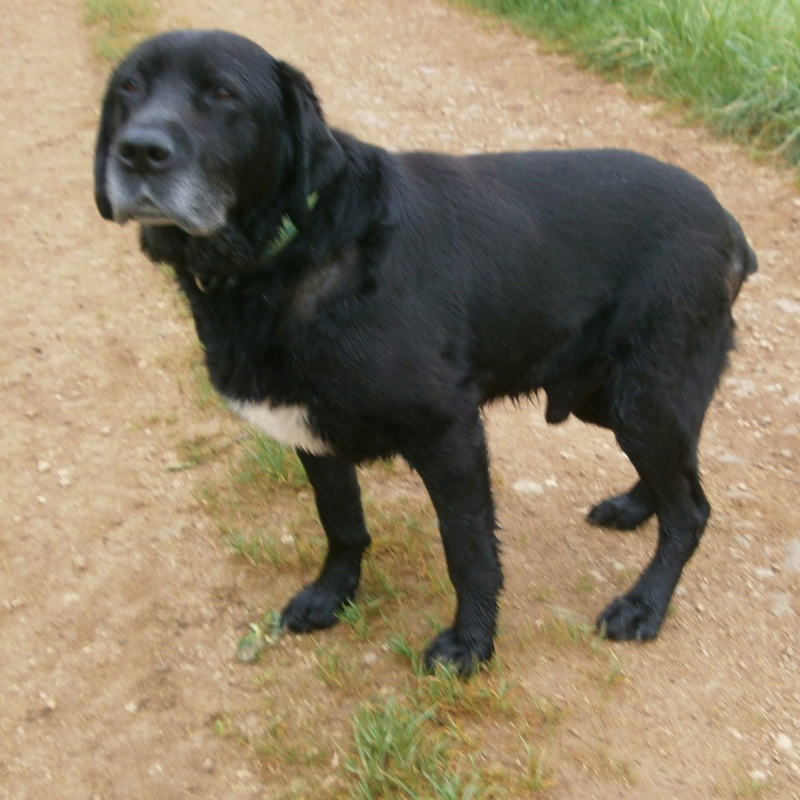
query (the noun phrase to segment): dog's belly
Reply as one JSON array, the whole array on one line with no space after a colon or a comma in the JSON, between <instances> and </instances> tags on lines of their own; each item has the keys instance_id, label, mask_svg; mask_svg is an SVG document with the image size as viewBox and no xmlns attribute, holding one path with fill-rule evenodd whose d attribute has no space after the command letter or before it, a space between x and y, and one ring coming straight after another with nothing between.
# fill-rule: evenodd
<instances>
[{"instance_id":1,"label":"dog's belly","mask_svg":"<svg viewBox=\"0 0 800 800\"><path fill-rule=\"evenodd\" d=\"M315 432L308 421L308 409L301 405L273 405L267 400L255 403L226 398L230 408L249 423L280 443L303 450L314 455L322 455L331 454L332 450Z\"/></svg>"}]
</instances>

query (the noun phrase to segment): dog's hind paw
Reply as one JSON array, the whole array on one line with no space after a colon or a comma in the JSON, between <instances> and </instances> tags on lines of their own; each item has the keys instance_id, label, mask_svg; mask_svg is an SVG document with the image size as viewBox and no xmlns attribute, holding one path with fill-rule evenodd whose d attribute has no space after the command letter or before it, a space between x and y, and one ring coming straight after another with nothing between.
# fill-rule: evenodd
<instances>
[{"instance_id":1,"label":"dog's hind paw","mask_svg":"<svg viewBox=\"0 0 800 800\"><path fill-rule=\"evenodd\" d=\"M596 624L597 630L606 638L619 641L634 640L641 641L650 640L656 637L663 619L663 615L639 597L625 595L617 598L599 615Z\"/></svg>"},{"instance_id":2,"label":"dog's hind paw","mask_svg":"<svg viewBox=\"0 0 800 800\"><path fill-rule=\"evenodd\" d=\"M330 627L338 621L337 613L351 597L330 590L313 583L307 586L288 603L281 615L281 627L285 628L297 633L304 633Z\"/></svg>"},{"instance_id":3,"label":"dog's hind paw","mask_svg":"<svg viewBox=\"0 0 800 800\"><path fill-rule=\"evenodd\" d=\"M451 627L438 635L428 647L424 654L424 660L425 668L429 671L434 671L437 665L454 668L458 674L465 677L474 673L479 667L481 663L488 661L492 658L494 649L491 641L484 645L466 641Z\"/></svg>"},{"instance_id":4,"label":"dog's hind paw","mask_svg":"<svg viewBox=\"0 0 800 800\"><path fill-rule=\"evenodd\" d=\"M594 525L622 530L633 530L643 523L654 513L653 506L635 496L632 491L618 496L606 499L593 507L587 514L587 520Z\"/></svg>"}]
</instances>

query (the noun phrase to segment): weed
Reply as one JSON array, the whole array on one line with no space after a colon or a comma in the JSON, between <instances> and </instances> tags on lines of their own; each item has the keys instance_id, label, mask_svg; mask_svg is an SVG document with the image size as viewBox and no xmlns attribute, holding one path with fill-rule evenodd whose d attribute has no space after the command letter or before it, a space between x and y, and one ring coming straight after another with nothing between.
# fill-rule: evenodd
<instances>
[{"instance_id":1,"label":"weed","mask_svg":"<svg viewBox=\"0 0 800 800\"><path fill-rule=\"evenodd\" d=\"M431 714L410 709L394 698L378 703L368 703L361 706L355 716L353 724L353 753L345 759L344 768L354 779L356 784L351 796L356 800L390 800L398 797L411 798L441 798L445 800L459 800L482 797L474 775L463 776L450 764L450 753L454 743L453 734L434 725Z\"/></svg>"},{"instance_id":2,"label":"weed","mask_svg":"<svg viewBox=\"0 0 800 800\"><path fill-rule=\"evenodd\" d=\"M248 633L239 641L237 649L237 659L244 663L252 663L258 660L267 644L274 644L278 639L281 633L280 615L276 612L272 611L266 613L260 620L249 625Z\"/></svg>"},{"instance_id":3,"label":"weed","mask_svg":"<svg viewBox=\"0 0 800 800\"><path fill-rule=\"evenodd\" d=\"M372 632L369 618L375 615L382 604L382 600L364 595L357 602L349 601L336 614L337 619L350 627L361 642L371 640Z\"/></svg>"},{"instance_id":4,"label":"weed","mask_svg":"<svg viewBox=\"0 0 800 800\"><path fill-rule=\"evenodd\" d=\"M520 785L525 791L534 793L546 790L552 785L552 781L546 760L546 752L532 747L523 739L522 744L525 755L522 765L522 773L520 777Z\"/></svg>"},{"instance_id":5,"label":"weed","mask_svg":"<svg viewBox=\"0 0 800 800\"><path fill-rule=\"evenodd\" d=\"M328 646L316 646L315 651L316 663L317 671L320 677L327 686L331 688L342 688L347 685L343 665L342 652L339 644Z\"/></svg>"},{"instance_id":6,"label":"weed","mask_svg":"<svg viewBox=\"0 0 800 800\"><path fill-rule=\"evenodd\" d=\"M595 637L594 630L588 622L577 615L565 609L553 607L550 614L542 622L541 629L552 642L559 644L586 642L591 642Z\"/></svg>"},{"instance_id":7,"label":"weed","mask_svg":"<svg viewBox=\"0 0 800 800\"><path fill-rule=\"evenodd\" d=\"M564 715L563 709L558 705L552 701L546 698L534 698L533 703L533 708L538 722L546 729L552 731L559 725Z\"/></svg>"},{"instance_id":8,"label":"weed","mask_svg":"<svg viewBox=\"0 0 800 800\"><path fill-rule=\"evenodd\" d=\"M419 651L419 649L415 647L402 635L398 635L391 638L387 644L387 649L394 654L398 655L409 663L415 675L421 675L424 669Z\"/></svg>"},{"instance_id":9,"label":"weed","mask_svg":"<svg viewBox=\"0 0 800 800\"><path fill-rule=\"evenodd\" d=\"M769 777L766 773L759 770L750 772L743 776L736 778L734 786L734 797L739 798L758 798L763 796L769 792L771 788L771 783Z\"/></svg>"},{"instance_id":10,"label":"weed","mask_svg":"<svg viewBox=\"0 0 800 800\"><path fill-rule=\"evenodd\" d=\"M257 432L251 440L240 468L238 480L242 482L254 482L297 490L306 487L308 483L302 466L294 451Z\"/></svg>"},{"instance_id":11,"label":"weed","mask_svg":"<svg viewBox=\"0 0 800 800\"><path fill-rule=\"evenodd\" d=\"M232 448L236 443L235 439L221 439L221 437L213 437L199 436L192 439L185 439L177 445L177 454L180 460L176 463L167 466L167 471L178 471L192 469L215 460L222 454Z\"/></svg>"},{"instance_id":12,"label":"weed","mask_svg":"<svg viewBox=\"0 0 800 800\"><path fill-rule=\"evenodd\" d=\"M590 573L582 573L574 585L575 592L586 594L591 594L596 588L597 581Z\"/></svg>"},{"instance_id":13,"label":"weed","mask_svg":"<svg viewBox=\"0 0 800 800\"><path fill-rule=\"evenodd\" d=\"M304 725L298 725L296 720L284 716L276 719L272 717L256 745L256 751L260 756L278 761L285 766L293 766L297 765L305 767L317 766L330 762L331 754L321 744L322 740L313 733L310 724L306 721Z\"/></svg>"},{"instance_id":14,"label":"weed","mask_svg":"<svg viewBox=\"0 0 800 800\"><path fill-rule=\"evenodd\" d=\"M227 542L236 555L246 561L253 566L257 566L267 563L274 563L277 559L277 550L273 542L267 539L260 533L248 536L236 530L229 530L227 534Z\"/></svg>"}]
</instances>

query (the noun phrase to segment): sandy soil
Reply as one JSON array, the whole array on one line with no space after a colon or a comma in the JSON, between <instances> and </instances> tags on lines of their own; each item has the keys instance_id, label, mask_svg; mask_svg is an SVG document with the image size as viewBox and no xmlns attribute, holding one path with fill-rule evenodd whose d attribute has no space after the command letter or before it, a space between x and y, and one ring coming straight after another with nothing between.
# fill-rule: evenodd
<instances>
[{"instance_id":1,"label":"sandy soil","mask_svg":"<svg viewBox=\"0 0 800 800\"><path fill-rule=\"evenodd\" d=\"M214 405L197 401L192 327L165 278L136 252L135 231L104 225L92 206L91 155L105 68L93 58L80 0L5 0L0 37L0 120L3 129L0 222L2 344L0 355L0 796L7 798L232 798L313 797L347 792L339 754L348 750L349 715L359 703L402 687L410 667L376 640L361 642L342 629L311 639L284 636L256 668L236 661L236 643L249 621L282 603L305 575L252 568L234 558L197 491L203 481L225 479L225 458L195 470L177 469L182 441L236 439L242 430ZM629 146L686 167L704 178L742 223L760 257L761 271L745 288L736 307L740 345L707 421L702 450L707 489L715 511L702 546L687 570L660 639L646 646L601 645L624 677L604 685L591 647L555 641L545 623L564 611L590 620L642 565L653 547L653 525L633 535L615 535L588 527L581 514L596 499L628 484L632 472L606 435L575 423L548 430L536 405L494 408L487 414L508 574L498 652L523 719L488 713L468 727L478 766L492 774L518 769L519 735L546 752L552 798L800 797L800 535L797 499L800 441L800 197L790 176L677 121L499 27L432 0L237 0L231 4L176 0L160 16L161 24L225 27L247 34L310 74L332 122L389 148L433 148L456 152L499 148ZM287 731L313 731L322 755L305 767L256 743L278 714ZM358 654L359 679L343 690L319 679L319 647ZM392 610L394 627L420 645L429 633L412 604ZM536 697L560 708L557 725L524 725Z\"/></svg>"}]
</instances>

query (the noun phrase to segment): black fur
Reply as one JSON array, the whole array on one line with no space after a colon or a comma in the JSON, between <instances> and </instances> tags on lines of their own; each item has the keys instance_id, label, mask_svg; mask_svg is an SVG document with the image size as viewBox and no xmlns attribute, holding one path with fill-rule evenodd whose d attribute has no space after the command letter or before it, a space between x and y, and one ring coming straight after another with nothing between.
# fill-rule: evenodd
<instances>
[{"instance_id":1,"label":"black fur","mask_svg":"<svg viewBox=\"0 0 800 800\"><path fill-rule=\"evenodd\" d=\"M242 38L218 32L175 32L142 44L115 72L108 86L97 143L96 198L102 216L141 221L141 246L151 259L171 263L189 300L214 386L231 401L304 409L310 432L323 448L299 447L330 547L321 574L287 605L282 622L296 632L326 627L357 590L362 553L369 543L354 465L368 459L400 454L420 474L435 507L457 604L454 624L429 645L425 662L449 661L465 672L492 656L502 577L480 406L493 398L546 393L548 422L559 423L571 415L612 430L641 477L633 489L590 510L590 522L628 529L656 514L659 529L656 555L632 589L602 612L597 625L613 639L650 639L657 634L681 571L698 544L710 511L698 474L697 445L703 419L732 345L731 306L743 280L757 265L739 226L702 183L683 170L625 151L535 152L456 157L427 153L391 154L326 126L311 85L303 75Z\"/></svg>"}]
</instances>

